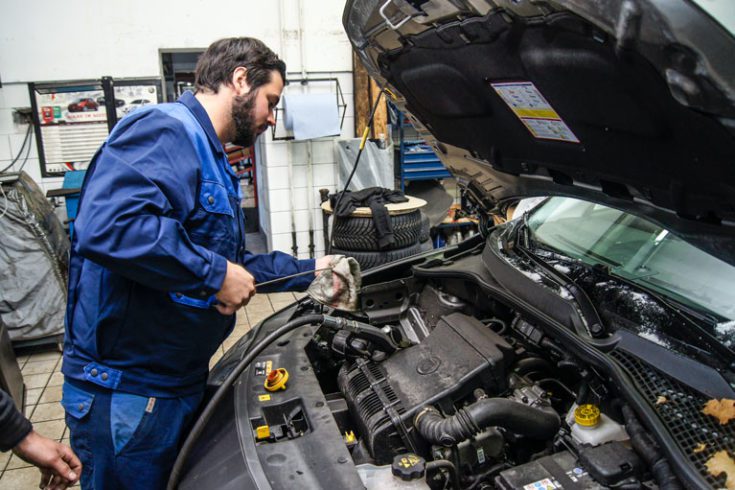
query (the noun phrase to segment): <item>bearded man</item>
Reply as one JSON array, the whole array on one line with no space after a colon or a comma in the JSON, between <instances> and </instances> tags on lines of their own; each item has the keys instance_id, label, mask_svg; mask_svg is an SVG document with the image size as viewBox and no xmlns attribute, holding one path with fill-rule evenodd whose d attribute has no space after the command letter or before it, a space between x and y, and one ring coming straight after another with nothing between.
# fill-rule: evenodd
<instances>
[{"instance_id":1,"label":"bearded man","mask_svg":"<svg viewBox=\"0 0 735 490\"><path fill-rule=\"evenodd\" d=\"M199 59L196 69L196 94L186 92L177 102L141 108L121 120L95 155L85 177L72 245L63 366L65 381L62 401L71 435L71 445L84 464L81 479L83 489L164 488L183 433L190 423L203 396L210 357L233 329L235 312L255 294L257 283L326 266L331 257L302 261L280 252L255 256L246 250L239 183L228 162L223 146L227 141L247 147L274 122L274 112L285 83L285 65L263 42L250 38L228 38L213 43ZM314 278L312 273L280 283L278 290L305 290Z\"/></svg>"}]
</instances>

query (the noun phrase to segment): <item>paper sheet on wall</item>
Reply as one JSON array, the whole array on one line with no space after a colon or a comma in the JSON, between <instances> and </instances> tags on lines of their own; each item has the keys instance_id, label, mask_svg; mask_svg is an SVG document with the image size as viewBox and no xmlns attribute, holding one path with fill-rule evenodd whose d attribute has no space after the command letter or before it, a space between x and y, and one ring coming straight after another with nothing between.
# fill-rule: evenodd
<instances>
[{"instance_id":1,"label":"paper sheet on wall","mask_svg":"<svg viewBox=\"0 0 735 490\"><path fill-rule=\"evenodd\" d=\"M335 94L294 94L284 96L285 128L294 132L294 140L304 140L330 136L339 136L340 130L339 111Z\"/></svg>"}]
</instances>

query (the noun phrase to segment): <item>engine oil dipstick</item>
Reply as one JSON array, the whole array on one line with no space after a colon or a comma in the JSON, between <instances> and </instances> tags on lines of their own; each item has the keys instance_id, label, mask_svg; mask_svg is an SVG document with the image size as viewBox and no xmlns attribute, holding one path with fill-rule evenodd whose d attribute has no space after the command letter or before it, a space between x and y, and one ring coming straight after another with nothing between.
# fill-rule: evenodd
<instances>
[{"instance_id":1,"label":"engine oil dipstick","mask_svg":"<svg viewBox=\"0 0 735 490\"><path fill-rule=\"evenodd\" d=\"M269 391L273 392L286 389L286 383L289 379L289 375L288 371L284 368L278 368L270 371L266 377L264 384L264 388Z\"/></svg>"}]
</instances>

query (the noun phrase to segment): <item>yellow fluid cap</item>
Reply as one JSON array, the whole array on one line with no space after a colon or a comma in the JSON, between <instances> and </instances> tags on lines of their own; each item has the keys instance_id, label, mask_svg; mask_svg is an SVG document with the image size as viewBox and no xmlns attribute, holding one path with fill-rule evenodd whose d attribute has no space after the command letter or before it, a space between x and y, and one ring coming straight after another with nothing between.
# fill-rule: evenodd
<instances>
[{"instance_id":1,"label":"yellow fluid cap","mask_svg":"<svg viewBox=\"0 0 735 490\"><path fill-rule=\"evenodd\" d=\"M286 389L286 382L288 381L289 377L288 371L284 368L279 368L269 372L264 383L264 388L269 391L272 392Z\"/></svg>"},{"instance_id":2,"label":"yellow fluid cap","mask_svg":"<svg viewBox=\"0 0 735 490\"><path fill-rule=\"evenodd\" d=\"M348 444L350 444L356 441L356 438L353 431L349 431L345 432L345 442Z\"/></svg>"},{"instance_id":3,"label":"yellow fluid cap","mask_svg":"<svg viewBox=\"0 0 735 490\"><path fill-rule=\"evenodd\" d=\"M575 422L579 425L585 427L594 427L599 423L601 411L595 404L584 404L577 407L574 412Z\"/></svg>"},{"instance_id":4,"label":"yellow fluid cap","mask_svg":"<svg viewBox=\"0 0 735 490\"><path fill-rule=\"evenodd\" d=\"M256 439L258 440L269 439L271 435L270 429L268 425L261 425L263 426L258 426L256 429Z\"/></svg>"}]
</instances>

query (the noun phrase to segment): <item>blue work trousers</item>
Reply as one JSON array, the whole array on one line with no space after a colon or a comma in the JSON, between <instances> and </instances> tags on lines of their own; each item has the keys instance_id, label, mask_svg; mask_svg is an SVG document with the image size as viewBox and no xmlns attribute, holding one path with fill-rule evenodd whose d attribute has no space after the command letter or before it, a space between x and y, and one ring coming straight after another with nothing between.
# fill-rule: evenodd
<instances>
[{"instance_id":1,"label":"blue work trousers","mask_svg":"<svg viewBox=\"0 0 735 490\"><path fill-rule=\"evenodd\" d=\"M109 390L92 384L66 379L64 384L62 403L66 411L66 422L69 428L71 446L82 462L81 486L83 490L106 490L129 489L142 490L164 489L177 454L182 435L188 430L203 394L174 398L152 398Z\"/></svg>"}]
</instances>

